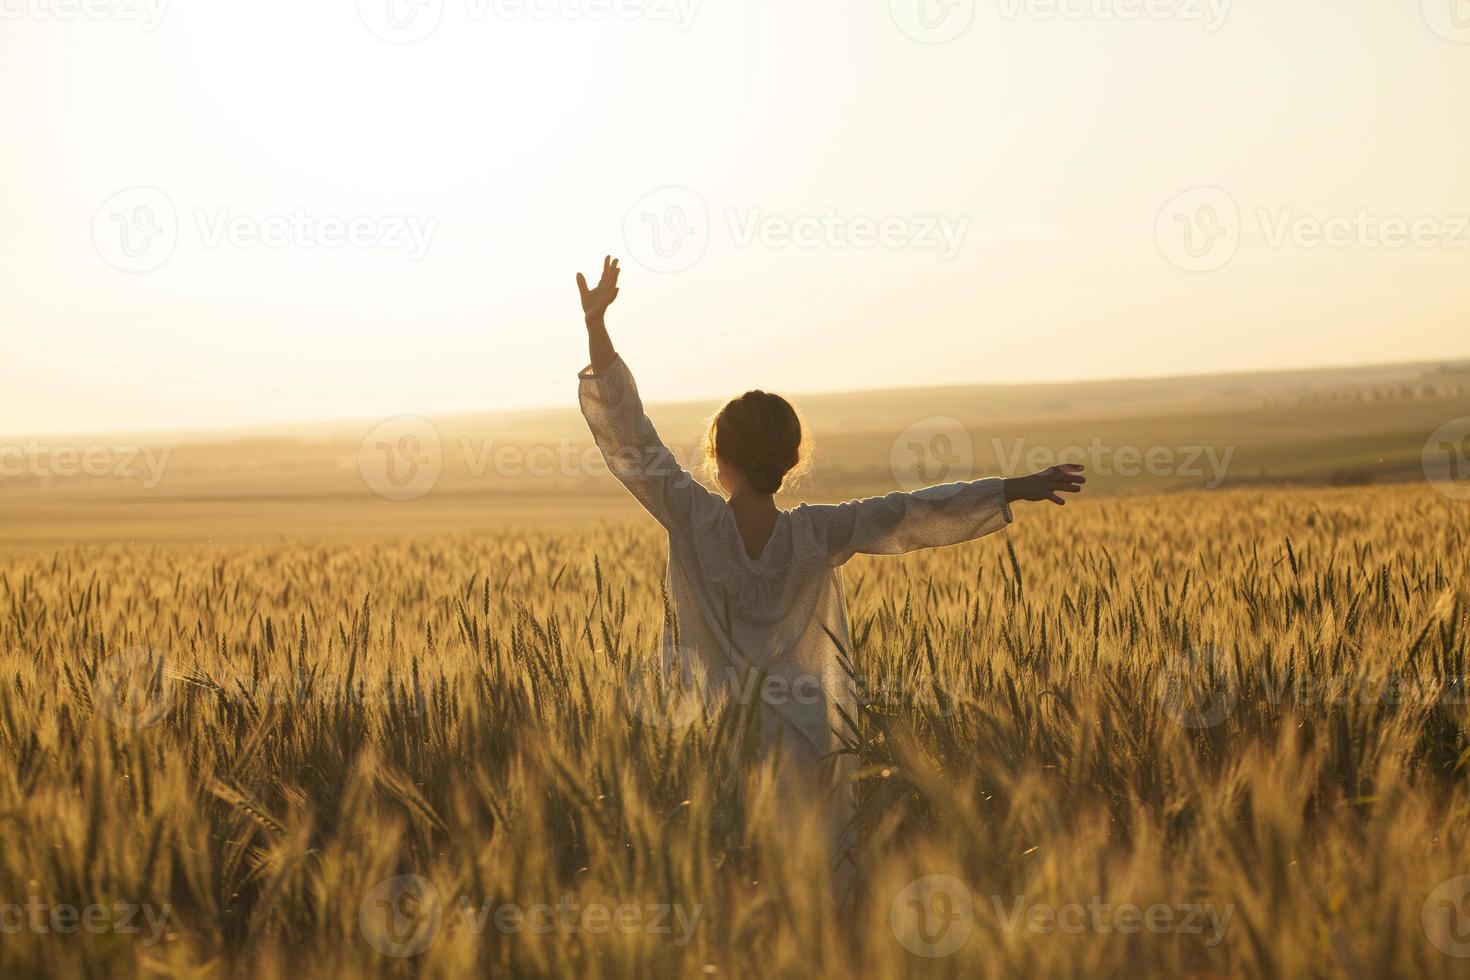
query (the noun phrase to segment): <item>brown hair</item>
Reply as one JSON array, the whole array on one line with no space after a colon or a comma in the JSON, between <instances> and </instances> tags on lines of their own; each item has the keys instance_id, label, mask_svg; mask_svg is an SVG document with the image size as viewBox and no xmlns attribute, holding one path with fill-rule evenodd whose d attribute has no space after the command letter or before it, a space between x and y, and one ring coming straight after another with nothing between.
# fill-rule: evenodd
<instances>
[{"instance_id":1,"label":"brown hair","mask_svg":"<svg viewBox=\"0 0 1470 980\"><path fill-rule=\"evenodd\" d=\"M757 493L774 494L780 490L788 475L802 467L806 455L803 425L794 407L785 399L777 395L758 390L749 392L727 403L711 421L705 442L706 465L711 468L717 459L739 470Z\"/></svg>"}]
</instances>

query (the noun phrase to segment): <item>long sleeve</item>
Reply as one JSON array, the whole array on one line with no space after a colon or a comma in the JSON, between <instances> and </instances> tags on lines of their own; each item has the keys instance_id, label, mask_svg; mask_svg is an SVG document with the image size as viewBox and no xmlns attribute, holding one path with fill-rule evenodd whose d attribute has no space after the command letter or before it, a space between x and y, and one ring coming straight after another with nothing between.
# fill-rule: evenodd
<instances>
[{"instance_id":1,"label":"long sleeve","mask_svg":"<svg viewBox=\"0 0 1470 980\"><path fill-rule=\"evenodd\" d=\"M645 413L633 376L620 356L605 371L595 374L588 368L579 375L579 401L583 415L609 469L655 519L670 530L689 524L694 509L712 496L674 457Z\"/></svg>"},{"instance_id":2,"label":"long sleeve","mask_svg":"<svg viewBox=\"0 0 1470 980\"><path fill-rule=\"evenodd\" d=\"M936 486L910 493L898 493L836 505L808 507L811 523L819 547L824 549L833 565L842 565L856 554L891 555L963 543L999 531L1013 521L1001 478Z\"/></svg>"}]
</instances>

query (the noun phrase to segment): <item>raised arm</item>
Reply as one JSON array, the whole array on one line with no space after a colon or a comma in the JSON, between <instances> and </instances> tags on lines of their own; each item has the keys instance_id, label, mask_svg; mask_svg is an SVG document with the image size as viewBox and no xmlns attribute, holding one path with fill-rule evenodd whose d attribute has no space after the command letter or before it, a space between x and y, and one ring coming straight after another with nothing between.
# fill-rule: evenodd
<instances>
[{"instance_id":1,"label":"raised arm","mask_svg":"<svg viewBox=\"0 0 1470 980\"><path fill-rule=\"evenodd\" d=\"M607 255L604 262L602 277L595 289L589 289L585 275L578 273L577 278L588 334L590 372L601 373L610 367L617 356L605 324L606 311L619 295L618 281L620 276L619 261Z\"/></svg>"},{"instance_id":2,"label":"raised arm","mask_svg":"<svg viewBox=\"0 0 1470 980\"><path fill-rule=\"evenodd\" d=\"M931 487L911 493L895 493L839 505L808 508L818 545L824 548L832 564L841 565L857 554L896 555L913 551L959 544L994 533L1012 523L1011 502L1046 501L1063 504L1062 493L1077 493L1085 482L1081 466L1063 465L1021 479L990 479Z\"/></svg>"},{"instance_id":3,"label":"raised arm","mask_svg":"<svg viewBox=\"0 0 1470 980\"><path fill-rule=\"evenodd\" d=\"M579 375L579 402L586 421L609 469L653 517L670 530L687 525L695 509L713 498L680 464L646 415L633 376L613 346L605 324L605 312L618 295L619 262L606 258L602 277L596 288L589 288L584 275L577 275L588 333L590 366Z\"/></svg>"}]
</instances>

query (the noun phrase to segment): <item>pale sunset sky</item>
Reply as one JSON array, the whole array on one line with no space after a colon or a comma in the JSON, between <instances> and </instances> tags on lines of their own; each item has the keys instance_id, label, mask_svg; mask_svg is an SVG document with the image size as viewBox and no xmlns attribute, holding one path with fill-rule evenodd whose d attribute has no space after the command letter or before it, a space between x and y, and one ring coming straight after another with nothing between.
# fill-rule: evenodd
<instances>
[{"instance_id":1,"label":"pale sunset sky","mask_svg":"<svg viewBox=\"0 0 1470 980\"><path fill-rule=\"evenodd\" d=\"M862 388L1140 376L1470 356L1470 4L1463 0L947 0L254 0L95 0L99 13L75 16L77 0L0 0L0 126L7 152L0 198L0 309L8 365L0 396L0 435L193 429L571 404L586 351L573 277L616 253L627 267L609 323L648 400L719 397L757 386L794 393Z\"/></svg>"}]
</instances>

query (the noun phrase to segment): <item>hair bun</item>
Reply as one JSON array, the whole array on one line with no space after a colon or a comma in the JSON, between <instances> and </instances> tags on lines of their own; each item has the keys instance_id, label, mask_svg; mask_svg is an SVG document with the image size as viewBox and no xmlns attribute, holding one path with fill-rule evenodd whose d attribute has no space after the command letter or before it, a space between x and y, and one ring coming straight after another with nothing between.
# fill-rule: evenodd
<instances>
[{"instance_id":1,"label":"hair bun","mask_svg":"<svg viewBox=\"0 0 1470 980\"><path fill-rule=\"evenodd\" d=\"M707 459L720 461L744 473L752 488L762 494L778 493L787 475L801 464L802 430L800 420L792 406L779 396L760 391L751 391L725 405L711 424L706 444Z\"/></svg>"},{"instance_id":2,"label":"hair bun","mask_svg":"<svg viewBox=\"0 0 1470 980\"><path fill-rule=\"evenodd\" d=\"M748 469L748 476L757 492L774 494L778 492L786 474L791 468L791 464L783 464L774 454L767 452L759 452L751 459Z\"/></svg>"}]
</instances>

